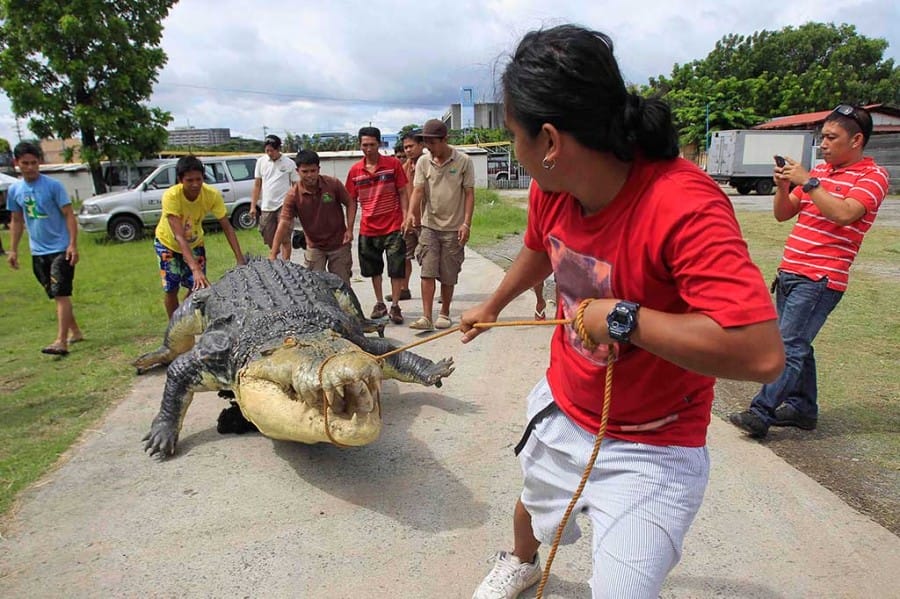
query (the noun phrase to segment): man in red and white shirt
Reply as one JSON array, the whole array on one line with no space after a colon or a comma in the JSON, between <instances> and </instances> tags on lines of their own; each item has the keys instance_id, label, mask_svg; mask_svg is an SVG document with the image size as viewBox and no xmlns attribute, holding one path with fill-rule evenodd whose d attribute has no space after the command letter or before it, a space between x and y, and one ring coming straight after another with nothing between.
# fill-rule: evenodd
<instances>
[{"instance_id":1,"label":"man in red and white shirt","mask_svg":"<svg viewBox=\"0 0 900 599\"><path fill-rule=\"evenodd\" d=\"M381 131L375 127L364 127L359 130L358 139L364 156L361 161L352 165L347 175L346 188L351 198L357 201L360 209L360 233L358 243L358 255L362 277L371 278L376 299L371 318L376 319L389 315L383 298L382 277L386 262L391 284L392 305L389 314L391 321L399 325L404 321L399 304L402 285L406 275L405 258L405 246L401 230L408 201L406 188L408 180L402 164L396 157L380 155Z\"/></svg>"},{"instance_id":2,"label":"man in red and white shirt","mask_svg":"<svg viewBox=\"0 0 900 599\"><path fill-rule=\"evenodd\" d=\"M785 166L774 168L774 177L778 185L774 201L774 216L780 222L799 215L787 240L777 278L774 284L781 332L786 354L786 367L779 379L764 386L753 399L749 410L730 415L731 422L757 438L765 437L770 426L792 426L807 430L816 429L818 414L815 359L812 342L847 288L850 268L860 248L864 235L871 228L888 188L888 172L862 153L872 131L872 118L865 109L841 104L827 117L823 126L821 148L825 162L808 172L802 165L787 157Z\"/></svg>"}]
</instances>

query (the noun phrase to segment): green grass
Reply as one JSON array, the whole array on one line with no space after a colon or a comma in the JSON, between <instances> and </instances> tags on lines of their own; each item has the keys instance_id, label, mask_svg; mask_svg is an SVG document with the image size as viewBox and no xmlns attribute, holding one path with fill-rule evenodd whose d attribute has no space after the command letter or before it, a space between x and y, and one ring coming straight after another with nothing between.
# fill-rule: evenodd
<instances>
[{"instance_id":1,"label":"green grass","mask_svg":"<svg viewBox=\"0 0 900 599\"><path fill-rule=\"evenodd\" d=\"M167 324L152 238L126 244L109 243L100 236L82 234L79 238L80 261L77 266L73 302L76 317L87 340L71 347L71 354L64 358L45 356L38 351L54 339L56 332L55 308L33 276L26 237L20 245L20 269L13 272L2 258L0 286L4 316L0 339L0 514L7 512L16 493L43 474L85 429L97 420L112 403L126 395L134 381L134 371L128 363L139 354L158 345ZM235 262L223 233L207 233L208 273L213 281ZM263 253L264 247L257 231L238 232L244 252ZM9 231L0 231L5 249L9 247Z\"/></svg>"},{"instance_id":2,"label":"green grass","mask_svg":"<svg viewBox=\"0 0 900 599\"><path fill-rule=\"evenodd\" d=\"M900 371L897 367L897 349L900 345L900 312L897 308L897 299L900 295L900 240L897 227L879 227L877 222L867 235L850 275L849 289L817 337L815 343L819 391L823 415L831 412L842 421L842 434L847 445L865 447L866 451L857 454L860 458L892 471L900 470L900 415L896 408L896 400L900 395ZM794 222L776 223L769 212L740 212L738 217L753 258L769 282L774 276L784 244Z\"/></svg>"},{"instance_id":3,"label":"green grass","mask_svg":"<svg viewBox=\"0 0 900 599\"><path fill-rule=\"evenodd\" d=\"M67 358L46 357L38 351L55 337L55 310L31 274L26 239L20 248L22 267L17 272L0 263L0 294L4 316L0 339L0 515L8 511L17 493L48 470L80 434L98 420L110 405L127 395L135 379L129 363L136 356L159 345L166 323L154 252L150 238L127 244L109 243L99 236L81 235L74 298L75 314L88 340L75 346ZM900 277L896 276L900 243L896 229L876 226L868 235L851 277L851 289L816 340L821 395L829 397L829 410L838 410L853 444L866 449L866 457L885 467L897 469L900 452L900 418L892 405L900 394L900 369L896 368L896 349L900 344L900 312L896 307L900 291ZM477 190L471 244L480 247L525 230L524 200L504 200L493 191ZM752 254L768 279L773 274L791 223L776 224L768 213L746 213L738 214ZM216 279L235 262L222 233L208 233L207 247L210 279ZM263 255L265 249L257 231L243 231L238 233L244 251ZM5 248L9 247L9 231L0 231Z\"/></svg>"},{"instance_id":4,"label":"green grass","mask_svg":"<svg viewBox=\"0 0 900 599\"><path fill-rule=\"evenodd\" d=\"M522 207L522 201L502 199L495 191L486 189L476 189L476 201L469 243L474 246L482 246L494 243L508 235L525 231L527 213Z\"/></svg>"}]
</instances>

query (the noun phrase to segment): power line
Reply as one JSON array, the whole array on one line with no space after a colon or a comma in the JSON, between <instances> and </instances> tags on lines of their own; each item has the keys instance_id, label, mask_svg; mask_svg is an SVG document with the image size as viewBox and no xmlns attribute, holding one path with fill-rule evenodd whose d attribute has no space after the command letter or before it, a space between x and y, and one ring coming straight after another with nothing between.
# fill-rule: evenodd
<instances>
[{"instance_id":1,"label":"power line","mask_svg":"<svg viewBox=\"0 0 900 599\"><path fill-rule=\"evenodd\" d=\"M373 104L427 108L440 107L445 107L447 103L421 103L382 99L346 98L297 94L236 88L224 88L191 84L171 83L161 83L157 83L157 87L176 87L207 90L208 91L236 93L257 95L326 102L358 104Z\"/></svg>"}]
</instances>

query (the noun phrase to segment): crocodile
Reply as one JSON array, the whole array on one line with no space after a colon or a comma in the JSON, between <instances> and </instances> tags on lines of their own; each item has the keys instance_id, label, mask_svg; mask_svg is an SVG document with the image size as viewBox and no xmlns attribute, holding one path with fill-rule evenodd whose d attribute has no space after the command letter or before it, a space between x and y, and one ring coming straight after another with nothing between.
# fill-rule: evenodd
<instances>
[{"instance_id":1,"label":"crocodile","mask_svg":"<svg viewBox=\"0 0 900 599\"><path fill-rule=\"evenodd\" d=\"M242 415L268 438L310 443L326 442L339 446L363 446L378 439L382 427L381 384L383 377L437 387L454 371L452 357L435 362L406 350L382 359L377 357L396 349L394 344L383 337L384 322L366 319L354 291L336 275L311 270L290 262L255 258L226 272L219 281L188 296L171 318L161 347L134 360L138 374L167 364L166 380L160 408L143 440L145 451L165 457L173 455L186 412L196 391L220 391L220 395L232 396ZM366 336L365 332L379 332L379 337Z\"/></svg>"}]
</instances>

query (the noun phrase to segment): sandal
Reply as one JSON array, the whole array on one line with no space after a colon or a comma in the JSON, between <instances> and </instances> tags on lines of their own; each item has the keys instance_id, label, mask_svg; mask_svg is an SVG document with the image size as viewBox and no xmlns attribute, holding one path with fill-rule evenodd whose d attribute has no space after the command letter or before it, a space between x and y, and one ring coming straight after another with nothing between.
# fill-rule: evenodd
<instances>
[{"instance_id":1,"label":"sandal","mask_svg":"<svg viewBox=\"0 0 900 599\"><path fill-rule=\"evenodd\" d=\"M440 313L434 324L437 329L446 329L451 327L453 323L452 319L448 316Z\"/></svg>"},{"instance_id":2,"label":"sandal","mask_svg":"<svg viewBox=\"0 0 900 599\"><path fill-rule=\"evenodd\" d=\"M81 335L75 336L71 336L67 339L67 343L70 344L78 343L79 342L84 341L85 338L83 334Z\"/></svg>"},{"instance_id":3,"label":"sandal","mask_svg":"<svg viewBox=\"0 0 900 599\"><path fill-rule=\"evenodd\" d=\"M539 311L535 310L534 315L534 320L537 321L545 321L546 319L546 309L543 309Z\"/></svg>"},{"instance_id":4,"label":"sandal","mask_svg":"<svg viewBox=\"0 0 900 599\"><path fill-rule=\"evenodd\" d=\"M42 354L52 355L65 356L69 353L67 349L58 344L52 344L40 350Z\"/></svg>"},{"instance_id":5,"label":"sandal","mask_svg":"<svg viewBox=\"0 0 900 599\"><path fill-rule=\"evenodd\" d=\"M431 321L423 316L418 319L408 326L410 328L415 330L426 331L434 331L435 327Z\"/></svg>"}]
</instances>

